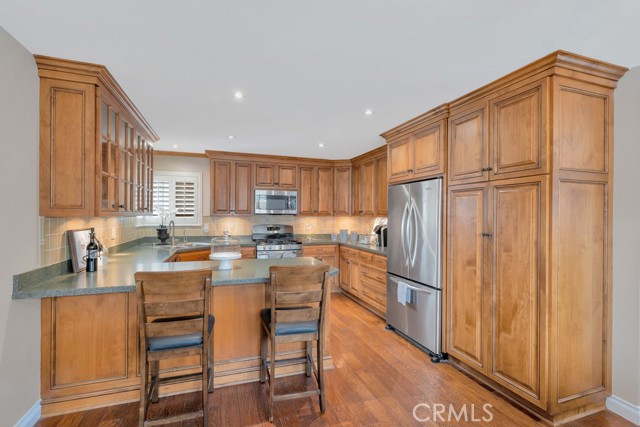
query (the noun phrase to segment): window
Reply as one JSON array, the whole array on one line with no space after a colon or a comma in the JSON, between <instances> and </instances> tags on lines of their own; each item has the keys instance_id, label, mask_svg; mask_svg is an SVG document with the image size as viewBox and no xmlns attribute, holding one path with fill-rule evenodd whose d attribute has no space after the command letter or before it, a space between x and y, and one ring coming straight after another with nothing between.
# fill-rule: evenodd
<instances>
[{"instance_id":1,"label":"window","mask_svg":"<svg viewBox=\"0 0 640 427\"><path fill-rule=\"evenodd\" d=\"M201 192L202 194L201 186L202 174L198 173L182 172L170 172L154 171L153 194L153 199L154 215L144 217L140 217L139 225L146 225L159 226L161 219L158 214L159 211L167 211L174 212L171 216L167 218L167 223L172 220L178 225L202 225Z\"/></svg>"}]
</instances>

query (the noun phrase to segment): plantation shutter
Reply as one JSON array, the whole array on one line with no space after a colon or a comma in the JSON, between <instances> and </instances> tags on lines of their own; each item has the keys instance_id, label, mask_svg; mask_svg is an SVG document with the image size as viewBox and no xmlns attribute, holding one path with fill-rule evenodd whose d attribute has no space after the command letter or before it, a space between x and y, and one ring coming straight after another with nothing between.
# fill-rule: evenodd
<instances>
[{"instance_id":1,"label":"plantation shutter","mask_svg":"<svg viewBox=\"0 0 640 427\"><path fill-rule=\"evenodd\" d=\"M185 179L180 179L175 181L175 201L176 217L183 218L194 218L196 215L197 204L196 195L196 182Z\"/></svg>"},{"instance_id":2,"label":"plantation shutter","mask_svg":"<svg viewBox=\"0 0 640 427\"><path fill-rule=\"evenodd\" d=\"M153 204L154 210L158 211L163 210L167 210L171 209L170 197L171 177L159 176L156 175L153 185Z\"/></svg>"}]
</instances>

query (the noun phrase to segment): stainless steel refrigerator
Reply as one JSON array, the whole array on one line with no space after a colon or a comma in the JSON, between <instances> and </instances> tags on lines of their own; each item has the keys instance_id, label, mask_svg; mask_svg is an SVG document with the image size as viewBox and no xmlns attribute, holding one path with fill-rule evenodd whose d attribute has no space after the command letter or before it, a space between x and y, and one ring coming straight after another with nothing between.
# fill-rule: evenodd
<instances>
[{"instance_id":1,"label":"stainless steel refrigerator","mask_svg":"<svg viewBox=\"0 0 640 427\"><path fill-rule=\"evenodd\" d=\"M387 300L386 320L390 326L427 349L436 361L442 357L441 350L442 265L441 248L442 178L428 180L389 187Z\"/></svg>"}]
</instances>

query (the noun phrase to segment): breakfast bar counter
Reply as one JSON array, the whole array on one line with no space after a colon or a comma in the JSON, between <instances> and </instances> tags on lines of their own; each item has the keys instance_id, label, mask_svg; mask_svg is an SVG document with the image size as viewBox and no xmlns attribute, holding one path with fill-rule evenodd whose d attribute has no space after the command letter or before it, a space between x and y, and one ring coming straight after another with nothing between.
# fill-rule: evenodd
<instances>
[{"instance_id":1,"label":"breakfast bar counter","mask_svg":"<svg viewBox=\"0 0 640 427\"><path fill-rule=\"evenodd\" d=\"M265 305L265 285L268 281L268 270L270 265L315 265L323 262L311 257L284 259L242 259L233 261L233 270L219 270L217 261L167 262L177 251L153 248L150 244L142 244L110 257L109 262L94 273L65 274L38 282L31 280L18 280L14 289L14 298L41 298L41 386L42 414L47 416L102 406L135 401L139 400L139 339L134 274L138 271L176 271L207 268L212 268L211 312L216 318L213 334L215 366L214 383L216 387L255 381L259 379L260 333L259 312ZM161 395L194 391L200 389L199 380L172 384L161 391ZM278 359L303 356L303 342L278 347ZM184 365L199 366L199 356L193 356L188 360L172 360L160 365L161 371ZM325 366L329 369L333 368L329 340L330 324L328 317L325 328ZM304 372L304 364L282 365L278 372L282 375ZM339 271L332 267L329 274L334 275ZM330 297L326 307L330 311ZM195 246L192 250L204 248Z\"/></svg>"}]
</instances>

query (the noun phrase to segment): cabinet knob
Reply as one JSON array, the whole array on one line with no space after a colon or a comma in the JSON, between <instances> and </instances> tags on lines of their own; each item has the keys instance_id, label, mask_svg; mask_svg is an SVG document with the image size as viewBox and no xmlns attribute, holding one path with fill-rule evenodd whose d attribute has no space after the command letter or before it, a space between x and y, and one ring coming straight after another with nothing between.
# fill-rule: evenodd
<instances>
[{"instance_id":1,"label":"cabinet knob","mask_svg":"<svg viewBox=\"0 0 640 427\"><path fill-rule=\"evenodd\" d=\"M492 167L488 166L490 167L485 167L481 168L481 171L491 171L492 169Z\"/></svg>"},{"instance_id":2,"label":"cabinet knob","mask_svg":"<svg viewBox=\"0 0 640 427\"><path fill-rule=\"evenodd\" d=\"M118 206L120 209L124 209L125 206L122 204Z\"/></svg>"},{"instance_id":3,"label":"cabinet knob","mask_svg":"<svg viewBox=\"0 0 640 427\"><path fill-rule=\"evenodd\" d=\"M482 234L483 237L491 238L493 236L492 233L488 233L484 232Z\"/></svg>"}]
</instances>

